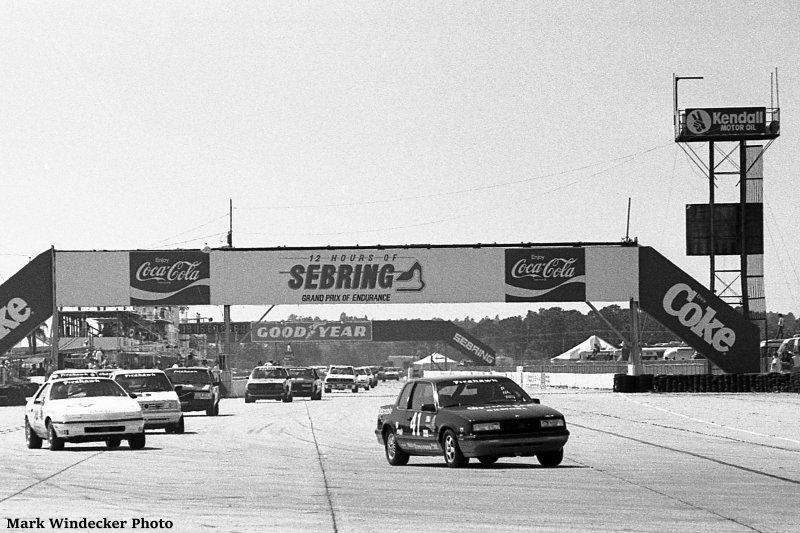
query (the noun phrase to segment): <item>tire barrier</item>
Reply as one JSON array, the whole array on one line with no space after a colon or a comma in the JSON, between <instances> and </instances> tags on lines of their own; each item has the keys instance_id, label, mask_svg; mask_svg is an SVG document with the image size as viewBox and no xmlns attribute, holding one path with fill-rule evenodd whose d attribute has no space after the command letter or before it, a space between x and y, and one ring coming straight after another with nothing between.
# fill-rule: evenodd
<instances>
[{"instance_id":1,"label":"tire barrier","mask_svg":"<svg viewBox=\"0 0 800 533\"><path fill-rule=\"evenodd\" d=\"M725 374L717 375L711 374L689 375L657 375L645 374L634 376L619 374L614 374L613 391L626 393L647 392L732 393L769 392L787 392L800 393L800 371L789 374L785 373L753 374Z\"/></svg>"}]
</instances>

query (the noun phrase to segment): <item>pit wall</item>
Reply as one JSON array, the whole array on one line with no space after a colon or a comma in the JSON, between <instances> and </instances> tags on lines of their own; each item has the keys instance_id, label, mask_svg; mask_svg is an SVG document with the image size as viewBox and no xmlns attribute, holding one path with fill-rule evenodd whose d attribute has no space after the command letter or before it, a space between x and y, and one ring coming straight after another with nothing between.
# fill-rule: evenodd
<instances>
[{"instance_id":1,"label":"pit wall","mask_svg":"<svg viewBox=\"0 0 800 533\"><path fill-rule=\"evenodd\" d=\"M614 390L614 373L586 374L576 374L541 372L525 372L522 367L517 367L516 371L473 371L453 370L444 371L436 370L427 370L423 371L425 377L448 376L464 376L478 373L508 377L524 388L529 389L563 388L576 389Z\"/></svg>"}]
</instances>

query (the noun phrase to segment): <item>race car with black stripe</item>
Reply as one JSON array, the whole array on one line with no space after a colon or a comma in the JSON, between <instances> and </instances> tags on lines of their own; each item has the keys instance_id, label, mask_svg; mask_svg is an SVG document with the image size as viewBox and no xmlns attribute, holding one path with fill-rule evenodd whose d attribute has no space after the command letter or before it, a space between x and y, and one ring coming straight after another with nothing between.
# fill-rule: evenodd
<instances>
[{"instance_id":1,"label":"race car with black stripe","mask_svg":"<svg viewBox=\"0 0 800 533\"><path fill-rule=\"evenodd\" d=\"M493 464L501 457L536 457L541 466L554 467L560 464L563 458L563 449L570 435L563 415L555 409L541 405L538 399L532 398L510 378L491 375L471 375L462 377L450 376L414 379L404 385L395 403L379 408L375 433L378 441L384 448L387 461L394 466L407 464L411 455L430 456L443 455L446 465L455 468L466 466L471 458L476 458L483 464Z\"/></svg>"}]
</instances>

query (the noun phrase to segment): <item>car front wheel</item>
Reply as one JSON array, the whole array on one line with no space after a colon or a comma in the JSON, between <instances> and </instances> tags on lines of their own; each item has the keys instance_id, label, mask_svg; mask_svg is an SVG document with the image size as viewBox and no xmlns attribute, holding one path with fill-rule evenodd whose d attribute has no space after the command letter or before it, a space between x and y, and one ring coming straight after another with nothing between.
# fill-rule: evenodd
<instances>
[{"instance_id":1,"label":"car front wheel","mask_svg":"<svg viewBox=\"0 0 800 533\"><path fill-rule=\"evenodd\" d=\"M121 439L116 437L114 437L106 440L106 444L107 448L112 449L118 448L119 447L121 443Z\"/></svg>"},{"instance_id":2,"label":"car front wheel","mask_svg":"<svg viewBox=\"0 0 800 533\"><path fill-rule=\"evenodd\" d=\"M206 410L206 415L209 416L217 416L219 413L219 404L215 403L213 406Z\"/></svg>"},{"instance_id":3,"label":"car front wheel","mask_svg":"<svg viewBox=\"0 0 800 533\"><path fill-rule=\"evenodd\" d=\"M390 465L395 466L399 466L406 465L409 460L409 454L402 450L397 443L395 432L392 429L386 432L384 439L386 458Z\"/></svg>"},{"instance_id":4,"label":"car front wheel","mask_svg":"<svg viewBox=\"0 0 800 533\"><path fill-rule=\"evenodd\" d=\"M56 433L52 423L47 423L47 434L49 445L50 451L56 451L64 449L64 440L58 437Z\"/></svg>"},{"instance_id":5,"label":"car front wheel","mask_svg":"<svg viewBox=\"0 0 800 533\"><path fill-rule=\"evenodd\" d=\"M497 456L491 455L489 456L484 456L478 457L478 460L483 464L490 465L488 464L493 464L497 461L499 457Z\"/></svg>"},{"instance_id":6,"label":"car front wheel","mask_svg":"<svg viewBox=\"0 0 800 533\"><path fill-rule=\"evenodd\" d=\"M455 433L451 430L447 430L444 435L443 440L443 451L445 461L448 467L455 468L459 468L468 464L469 458L465 457L461 451Z\"/></svg>"},{"instance_id":7,"label":"car front wheel","mask_svg":"<svg viewBox=\"0 0 800 533\"><path fill-rule=\"evenodd\" d=\"M27 448L32 449L40 449L42 446L42 439L38 436L30 425L27 418L25 420L25 435Z\"/></svg>"},{"instance_id":8,"label":"car front wheel","mask_svg":"<svg viewBox=\"0 0 800 533\"><path fill-rule=\"evenodd\" d=\"M282 401L285 403L288 403L293 401L293 396L291 392L289 392L283 395Z\"/></svg>"},{"instance_id":9,"label":"car front wheel","mask_svg":"<svg viewBox=\"0 0 800 533\"><path fill-rule=\"evenodd\" d=\"M559 450L554 452L542 452L537 454L537 459L540 464L544 467L556 467L562 462L563 458L563 448Z\"/></svg>"}]
</instances>

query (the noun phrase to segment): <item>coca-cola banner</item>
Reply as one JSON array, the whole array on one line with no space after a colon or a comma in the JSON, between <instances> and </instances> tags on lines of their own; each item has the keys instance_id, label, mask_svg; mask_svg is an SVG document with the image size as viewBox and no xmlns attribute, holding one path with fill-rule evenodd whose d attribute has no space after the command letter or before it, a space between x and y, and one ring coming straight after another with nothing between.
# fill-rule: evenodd
<instances>
[{"instance_id":1,"label":"coca-cola banner","mask_svg":"<svg viewBox=\"0 0 800 533\"><path fill-rule=\"evenodd\" d=\"M730 373L750 373L759 371L759 329L742 315L720 298L653 249L649 247L640 247L640 298L641 308L707 358L715 363L723 370Z\"/></svg>"},{"instance_id":2,"label":"coca-cola banner","mask_svg":"<svg viewBox=\"0 0 800 533\"><path fill-rule=\"evenodd\" d=\"M130 251L130 305L201 305L210 303L210 255L199 251Z\"/></svg>"},{"instance_id":3,"label":"coca-cola banner","mask_svg":"<svg viewBox=\"0 0 800 533\"><path fill-rule=\"evenodd\" d=\"M52 275L52 262L53 252L49 250L44 252L25 265L22 269L0 286L0 356L22 340L38 326L52 315L53 306Z\"/></svg>"},{"instance_id":4,"label":"coca-cola banner","mask_svg":"<svg viewBox=\"0 0 800 533\"><path fill-rule=\"evenodd\" d=\"M584 248L564 248L505 249L505 302L541 302L586 301L586 264Z\"/></svg>"}]
</instances>

